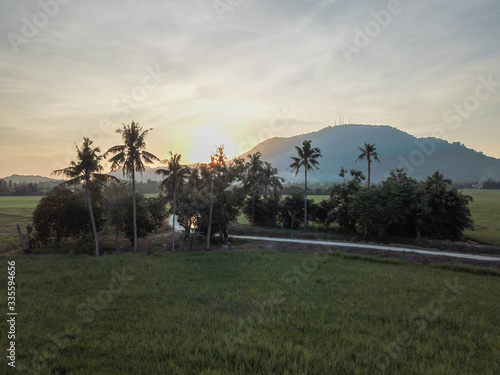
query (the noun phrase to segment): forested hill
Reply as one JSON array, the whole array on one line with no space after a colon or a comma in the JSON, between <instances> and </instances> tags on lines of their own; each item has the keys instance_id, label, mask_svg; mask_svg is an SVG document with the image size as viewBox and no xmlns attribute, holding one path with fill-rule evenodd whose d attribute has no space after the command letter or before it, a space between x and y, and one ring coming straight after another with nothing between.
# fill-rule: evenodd
<instances>
[{"instance_id":1,"label":"forested hill","mask_svg":"<svg viewBox=\"0 0 500 375\"><path fill-rule=\"evenodd\" d=\"M281 175L291 182L302 180L302 174L296 177L292 175L289 166L291 162L290 157L296 154L294 146L302 144L305 139L312 140L312 147L320 147L323 157L319 159L322 172L310 173L310 182L321 182L340 181L339 172L341 167L349 169L353 168L360 169L366 174L367 162L355 162L360 153L357 146L362 146L366 143L375 144L381 162L372 164L372 182L378 182L384 180L390 170L403 167L408 174L421 181L439 169L445 177L458 183L475 182L483 182L489 179L500 181L500 159L489 157L480 152L470 149L459 143L451 143L437 138L418 138L390 126L356 125L344 125L324 128L317 132L286 138L274 138L264 141L242 156L259 151L263 154L262 158L278 168Z\"/></svg>"}]
</instances>

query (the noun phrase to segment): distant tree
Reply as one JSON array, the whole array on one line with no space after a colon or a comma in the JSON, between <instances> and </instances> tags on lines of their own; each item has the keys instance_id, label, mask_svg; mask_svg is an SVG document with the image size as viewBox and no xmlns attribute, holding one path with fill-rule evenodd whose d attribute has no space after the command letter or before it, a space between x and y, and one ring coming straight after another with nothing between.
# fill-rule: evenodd
<instances>
[{"instance_id":1,"label":"distant tree","mask_svg":"<svg viewBox=\"0 0 500 375\"><path fill-rule=\"evenodd\" d=\"M178 222L184 229L185 237L189 238L190 233L202 211L206 201L204 193L207 189L207 179L202 176L202 172L200 167L194 167L191 171L187 180L179 194L178 201L178 213L179 211Z\"/></svg>"},{"instance_id":2,"label":"distant tree","mask_svg":"<svg viewBox=\"0 0 500 375\"><path fill-rule=\"evenodd\" d=\"M496 182L491 179L490 179L483 183L483 189L500 189L500 182Z\"/></svg>"},{"instance_id":3,"label":"distant tree","mask_svg":"<svg viewBox=\"0 0 500 375\"><path fill-rule=\"evenodd\" d=\"M361 153L356 161L356 162L364 160L367 160L368 166L368 173L367 186L369 190L370 188L371 176L371 169L372 159L375 161L380 162L379 157L378 159L378 154L376 151L375 144L373 144L365 143L363 148L358 146L358 147L361 152Z\"/></svg>"},{"instance_id":4,"label":"distant tree","mask_svg":"<svg viewBox=\"0 0 500 375\"><path fill-rule=\"evenodd\" d=\"M261 187L263 190L263 197L275 197L278 193L280 196L282 189L283 191L283 186L284 178L278 176L278 169L273 167L269 162L264 161L263 163L262 174Z\"/></svg>"},{"instance_id":5,"label":"distant tree","mask_svg":"<svg viewBox=\"0 0 500 375\"><path fill-rule=\"evenodd\" d=\"M133 211L134 210L133 203L130 199L126 202L126 210L124 218L124 225L122 230L126 238L130 240L132 244L136 243L137 238L146 238L148 234L153 232L155 229L155 223L150 213L146 197L140 193L136 193L136 215L135 226L134 228Z\"/></svg>"},{"instance_id":6,"label":"distant tree","mask_svg":"<svg viewBox=\"0 0 500 375\"><path fill-rule=\"evenodd\" d=\"M250 220L252 226L254 223L255 201L259 195L262 179L263 166L263 162L261 159L262 154L259 152L247 155L246 170L245 182L246 188L250 191L251 201L251 209Z\"/></svg>"},{"instance_id":7,"label":"distant tree","mask_svg":"<svg viewBox=\"0 0 500 375\"><path fill-rule=\"evenodd\" d=\"M305 222L305 217L304 196L302 192L299 192L284 198L281 204L279 215L279 221L284 227L292 230L297 229ZM315 209L315 204L313 200L309 199L306 202L308 208L314 211Z\"/></svg>"},{"instance_id":8,"label":"distant tree","mask_svg":"<svg viewBox=\"0 0 500 375\"><path fill-rule=\"evenodd\" d=\"M146 144L145 140L148 134L151 129L145 130L137 123L133 121L130 125L123 124L123 128L115 131L121 135L124 144L112 147L106 152L105 157L109 154L115 155L109 159L112 163L111 170L115 171L121 168L124 176L130 177L132 181L133 217L134 247L134 251L137 251L137 215L136 198L135 173L138 172L142 174L145 170L145 164L152 164L160 159L154 155L146 151Z\"/></svg>"},{"instance_id":9,"label":"distant tree","mask_svg":"<svg viewBox=\"0 0 500 375\"><path fill-rule=\"evenodd\" d=\"M465 229L474 229L473 222L468 204L473 201L473 198L458 191L453 185L452 181L444 178L444 175L437 170L433 175L428 177L424 184L425 197L428 210L423 218L424 234L427 236L455 240L461 240Z\"/></svg>"},{"instance_id":10,"label":"distant tree","mask_svg":"<svg viewBox=\"0 0 500 375\"><path fill-rule=\"evenodd\" d=\"M329 200L319 206L317 216L324 220L324 224L327 226L332 223L337 223L342 230L348 233L356 233L359 219L359 214L354 208L353 204L357 196L363 190L361 183L366 179L362 172L352 169L350 172L352 179L341 183L335 183L332 187ZM329 211L325 214L324 210ZM346 173L344 171L340 173Z\"/></svg>"},{"instance_id":11,"label":"distant tree","mask_svg":"<svg viewBox=\"0 0 500 375\"><path fill-rule=\"evenodd\" d=\"M92 147L93 141L85 137L81 149L76 145L77 155L77 162L72 161L69 167L63 169L52 171L56 175L64 175L70 179L62 183L62 185L77 185L82 184L85 192L85 200L88 205L95 242L95 256L99 257L99 244L98 233L93 210L91 195L91 184L102 186L107 182L113 180L117 181L116 177L106 174L101 173L103 169L100 161L104 158L100 154L100 148L96 147Z\"/></svg>"},{"instance_id":12,"label":"distant tree","mask_svg":"<svg viewBox=\"0 0 500 375\"><path fill-rule=\"evenodd\" d=\"M33 224L31 232L32 238L32 243L39 243L46 246L53 237L59 243L62 238L71 237L76 237L85 239L92 234L93 226L87 211L84 193L76 194L67 189L61 188L56 188L50 192L39 201L33 213ZM99 232L103 222L100 205L96 205L94 212L95 216L95 223ZM100 190L94 186L91 192L93 202L100 201Z\"/></svg>"},{"instance_id":13,"label":"distant tree","mask_svg":"<svg viewBox=\"0 0 500 375\"><path fill-rule=\"evenodd\" d=\"M146 198L146 202L149 212L151 218L154 224L154 230L156 234L158 230L162 225L168 216L168 211L167 213L166 205L168 201L167 196L162 194L152 197Z\"/></svg>"},{"instance_id":14,"label":"distant tree","mask_svg":"<svg viewBox=\"0 0 500 375\"><path fill-rule=\"evenodd\" d=\"M132 199L130 190L131 190L129 182L123 182L119 183L112 183L108 185L104 192L107 216L109 224L115 227L115 239L116 247L118 247L118 237L120 232L124 231L125 223L125 217L127 213L127 208L128 204Z\"/></svg>"},{"instance_id":15,"label":"distant tree","mask_svg":"<svg viewBox=\"0 0 500 375\"><path fill-rule=\"evenodd\" d=\"M171 192L172 196L172 230L171 251L175 252L175 221L177 213L177 197L185 183L186 180L189 175L190 171L189 167L184 166L180 164L181 155L170 152L170 158L167 160L163 160L162 163L167 164L167 168L155 170L155 174L160 175L164 178L160 186L162 190Z\"/></svg>"},{"instance_id":16,"label":"distant tree","mask_svg":"<svg viewBox=\"0 0 500 375\"><path fill-rule=\"evenodd\" d=\"M205 166L210 174L210 199L208 219L207 236L207 241L205 249L206 251L210 250L210 242L213 220L214 191L214 186L216 175L216 173L219 180L223 180L223 174L226 169L226 162L227 158L224 152L224 145L218 146L215 153L211 155L211 162Z\"/></svg>"},{"instance_id":17,"label":"distant tree","mask_svg":"<svg viewBox=\"0 0 500 375\"><path fill-rule=\"evenodd\" d=\"M401 169L397 169L390 172L390 176L382 183L381 187L385 196L385 228L387 234L408 237L419 237L424 216L428 210L424 190L421 184L416 180L410 177Z\"/></svg>"},{"instance_id":18,"label":"distant tree","mask_svg":"<svg viewBox=\"0 0 500 375\"><path fill-rule=\"evenodd\" d=\"M319 170L319 163L317 159L322 156L319 148L313 148L311 145L311 140L304 140L302 146L303 147L295 146L298 157L291 157L293 162L290 166L297 176L301 168L304 168L305 176L304 201L304 229L307 230L307 177L308 171L312 171Z\"/></svg>"}]
</instances>

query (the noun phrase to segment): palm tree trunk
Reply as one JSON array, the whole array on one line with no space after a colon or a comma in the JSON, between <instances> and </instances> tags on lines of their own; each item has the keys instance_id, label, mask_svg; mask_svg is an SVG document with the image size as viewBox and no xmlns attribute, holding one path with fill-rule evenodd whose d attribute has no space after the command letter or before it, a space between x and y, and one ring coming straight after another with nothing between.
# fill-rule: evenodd
<instances>
[{"instance_id":1,"label":"palm tree trunk","mask_svg":"<svg viewBox=\"0 0 500 375\"><path fill-rule=\"evenodd\" d=\"M172 226L172 253L176 252L175 251L175 228L176 202L176 187L174 187L173 206Z\"/></svg>"},{"instance_id":2,"label":"palm tree trunk","mask_svg":"<svg viewBox=\"0 0 500 375\"><path fill-rule=\"evenodd\" d=\"M368 191L370 189L371 175L371 161L370 156L367 157L368 167L368 172L367 187ZM368 233L368 222L366 222L364 226L364 237L366 237Z\"/></svg>"},{"instance_id":3,"label":"palm tree trunk","mask_svg":"<svg viewBox=\"0 0 500 375\"><path fill-rule=\"evenodd\" d=\"M305 168L305 184L304 203L304 230L307 230L307 168Z\"/></svg>"},{"instance_id":4,"label":"palm tree trunk","mask_svg":"<svg viewBox=\"0 0 500 375\"><path fill-rule=\"evenodd\" d=\"M253 227L254 223L254 215L255 199L255 192L252 192L252 201L251 218L251 224Z\"/></svg>"},{"instance_id":5,"label":"palm tree trunk","mask_svg":"<svg viewBox=\"0 0 500 375\"><path fill-rule=\"evenodd\" d=\"M134 252L137 252L137 220L136 213L137 215L136 198L135 175L135 165L133 165L132 176L132 182L133 202L133 220L134 240Z\"/></svg>"},{"instance_id":6,"label":"palm tree trunk","mask_svg":"<svg viewBox=\"0 0 500 375\"><path fill-rule=\"evenodd\" d=\"M207 240L205 250L208 251L210 250L210 241L212 225L213 205L213 199L214 179L213 172L212 170L211 183L210 198L209 219L207 234Z\"/></svg>"},{"instance_id":7,"label":"palm tree trunk","mask_svg":"<svg viewBox=\"0 0 500 375\"><path fill-rule=\"evenodd\" d=\"M89 210L92 226L95 242L95 256L98 257L100 256L99 249L99 243L97 230L93 210L90 192L90 188L86 186L86 194L88 202Z\"/></svg>"},{"instance_id":8,"label":"palm tree trunk","mask_svg":"<svg viewBox=\"0 0 500 375\"><path fill-rule=\"evenodd\" d=\"M368 190L370 189L371 173L371 161L369 157L368 159L368 177L367 184Z\"/></svg>"}]
</instances>

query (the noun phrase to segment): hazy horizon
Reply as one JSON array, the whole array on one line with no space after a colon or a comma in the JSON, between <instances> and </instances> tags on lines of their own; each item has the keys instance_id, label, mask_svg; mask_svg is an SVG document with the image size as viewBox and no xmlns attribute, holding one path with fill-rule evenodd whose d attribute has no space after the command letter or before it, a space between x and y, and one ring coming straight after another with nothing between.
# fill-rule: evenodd
<instances>
[{"instance_id":1,"label":"hazy horizon","mask_svg":"<svg viewBox=\"0 0 500 375\"><path fill-rule=\"evenodd\" d=\"M418 137L435 136L499 158L500 80L500 8L495 1L372 1L364 0L355 4L343 0L211 1L200 0L125 2L107 0L94 4L52 0L36 2L10 2L0 0L0 135L0 176L19 174L50 176L52 170L66 166L75 157L74 144L81 144L84 136L89 136L104 151L122 141L113 131L133 120L152 130L147 140L148 150L164 160L170 151L183 154L183 163L205 162L216 145L224 144L229 157L237 156L264 140L275 136L286 137L316 131L339 122L361 124L387 124Z\"/></svg>"}]
</instances>

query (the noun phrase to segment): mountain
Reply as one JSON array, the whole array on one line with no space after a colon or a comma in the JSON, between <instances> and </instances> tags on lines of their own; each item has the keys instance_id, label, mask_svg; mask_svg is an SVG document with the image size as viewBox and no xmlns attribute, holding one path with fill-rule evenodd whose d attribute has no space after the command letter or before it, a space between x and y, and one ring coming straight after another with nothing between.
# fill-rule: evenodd
<instances>
[{"instance_id":1,"label":"mountain","mask_svg":"<svg viewBox=\"0 0 500 375\"><path fill-rule=\"evenodd\" d=\"M19 175L16 174L2 178L3 180L8 181L10 180L13 183L21 184L38 183L50 182L57 183L63 182L63 180L57 179L52 179L47 177L31 175Z\"/></svg>"},{"instance_id":2,"label":"mountain","mask_svg":"<svg viewBox=\"0 0 500 375\"><path fill-rule=\"evenodd\" d=\"M375 144L381 163L372 163L372 182L379 182L385 179L391 170L402 167L410 176L419 180L423 180L437 170L441 171L445 177L458 183L477 182L483 182L489 179L500 181L500 159L489 157L480 152L470 149L459 143L450 143L444 140L435 138L417 138L407 133L390 126L360 125L343 125L324 128L317 132L286 138L272 138L261 143L246 153L242 157L258 151L262 152L262 159L271 163L288 182L303 182L303 171L296 176L292 174L289 166L292 161L290 157L296 155L295 146L301 146L304 140L312 140L312 146L320 148L323 157L319 159L322 172L317 171L308 175L309 182L329 182L342 180L338 175L341 167L349 169L355 168L367 173L367 161L355 162L360 153L358 146L362 146L366 143Z\"/></svg>"}]
</instances>

